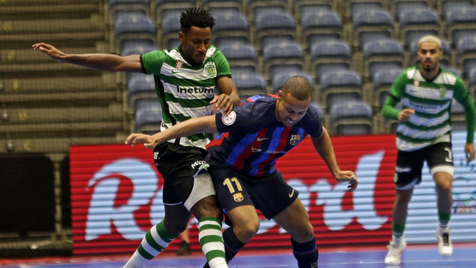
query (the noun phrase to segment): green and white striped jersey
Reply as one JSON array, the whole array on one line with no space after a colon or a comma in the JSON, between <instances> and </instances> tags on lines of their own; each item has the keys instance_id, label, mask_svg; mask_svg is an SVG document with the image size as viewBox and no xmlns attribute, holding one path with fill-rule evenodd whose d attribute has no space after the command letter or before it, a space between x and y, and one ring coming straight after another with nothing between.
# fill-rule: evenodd
<instances>
[{"instance_id":1,"label":"green and white striped jersey","mask_svg":"<svg viewBox=\"0 0 476 268\"><path fill-rule=\"evenodd\" d=\"M397 149L404 151L414 151L439 142L451 142L451 115L450 111L453 98L461 103L468 98L468 92L465 87L462 80L452 73L441 68L439 75L432 81L427 81L422 75L420 71L420 66L416 65L405 70L396 80L393 84L390 91L390 96L402 101L402 109L409 108L415 110L415 114L410 117L409 121L405 122L400 122L397 132Z\"/></svg>"},{"instance_id":2,"label":"green and white striped jersey","mask_svg":"<svg viewBox=\"0 0 476 268\"><path fill-rule=\"evenodd\" d=\"M206 54L203 64L200 66L193 66L184 59L181 54L179 48L158 51L154 51L141 55L141 62L144 73L150 75L154 75L155 85L159 101L162 107L162 119L161 130L169 128L175 123L179 123L191 118L206 116L211 114L209 102L213 99L216 91L216 79L221 76L231 75L230 68L225 56L214 46L210 46ZM190 146L199 147L204 149L209 142L205 134L199 134L181 138L180 144L184 146ZM176 140L171 140L167 141L172 143Z\"/></svg>"}]
</instances>

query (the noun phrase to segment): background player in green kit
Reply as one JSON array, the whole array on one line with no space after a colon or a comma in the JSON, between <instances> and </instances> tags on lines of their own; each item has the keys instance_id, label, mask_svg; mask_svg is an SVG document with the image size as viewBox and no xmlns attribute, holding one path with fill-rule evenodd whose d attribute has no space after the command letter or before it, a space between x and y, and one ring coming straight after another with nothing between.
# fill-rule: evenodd
<instances>
[{"instance_id":1,"label":"background player in green kit","mask_svg":"<svg viewBox=\"0 0 476 268\"><path fill-rule=\"evenodd\" d=\"M220 112L229 113L240 101L227 60L219 50L210 44L212 29L216 21L206 10L199 8L192 8L181 14L181 30L179 34L181 45L177 48L150 52L145 54L122 57L110 54L66 54L52 46L44 43L33 44L33 49L41 51L57 61L79 65L95 69L114 72L139 72L154 76L158 98L163 109L162 130L188 119L210 115L210 104L215 104ZM222 212L218 207L215 191L209 175L203 169L207 153L205 147L209 141L204 133L169 141L154 148L154 160L158 170L164 176L163 199L165 206L165 217L161 222L150 229L134 254L124 267L140 268L165 249L171 241L187 228L187 224L192 213L198 220L200 244L210 266L217 268L227 267L221 230ZM215 95L217 88L221 91L221 95Z\"/></svg>"},{"instance_id":2,"label":"background player in green kit","mask_svg":"<svg viewBox=\"0 0 476 268\"><path fill-rule=\"evenodd\" d=\"M400 256L406 245L404 238L404 232L408 209L414 186L421 182L423 162L427 161L437 188L437 201L439 224L436 233L439 254L443 256L451 256L453 252L452 244L450 238L449 224L452 204L452 183L454 168L451 148L451 122L450 111L453 98L464 106L467 130L467 137L466 144L464 148L468 163L475 158L475 150L473 142L475 123L475 106L466 89L461 79L440 67L439 62L442 57L441 42L436 36L425 36L419 40L418 57L421 63L405 70L397 79L392 86L388 97L381 112L384 117L400 121L396 141L398 152L395 180L396 188L396 196L393 211L393 218L392 227L393 233L385 263L391 265L398 265L400 261ZM396 105L402 101L402 111L395 109Z\"/></svg>"}]
</instances>

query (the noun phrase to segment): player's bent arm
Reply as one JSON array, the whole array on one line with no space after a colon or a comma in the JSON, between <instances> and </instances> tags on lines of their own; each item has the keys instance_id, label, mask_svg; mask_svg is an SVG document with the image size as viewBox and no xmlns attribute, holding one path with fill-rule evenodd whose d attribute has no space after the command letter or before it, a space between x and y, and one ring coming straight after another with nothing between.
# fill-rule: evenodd
<instances>
[{"instance_id":1,"label":"player's bent arm","mask_svg":"<svg viewBox=\"0 0 476 268\"><path fill-rule=\"evenodd\" d=\"M471 144L473 144L474 140L475 121L476 115L476 109L474 104L471 98L469 96L462 104L464 108L465 112L465 116L467 132L467 139L466 143Z\"/></svg>"},{"instance_id":2,"label":"player's bent arm","mask_svg":"<svg viewBox=\"0 0 476 268\"><path fill-rule=\"evenodd\" d=\"M316 138L315 137L311 137L311 139L313 143L315 149L321 157L325 162L334 177L336 177L340 170L340 169L337 164L333 147L330 137L326 129L323 126L323 132L321 136Z\"/></svg>"},{"instance_id":3,"label":"player's bent arm","mask_svg":"<svg viewBox=\"0 0 476 268\"><path fill-rule=\"evenodd\" d=\"M389 95L386 100L381 110L381 113L383 117L390 119L398 120L398 118L400 111L395 108L398 102L393 98Z\"/></svg>"},{"instance_id":4,"label":"player's bent arm","mask_svg":"<svg viewBox=\"0 0 476 268\"><path fill-rule=\"evenodd\" d=\"M217 78L217 85L223 95L224 94L229 95L232 102L235 107L240 105L241 100L240 99L236 86L232 78L225 76Z\"/></svg>"},{"instance_id":5,"label":"player's bent arm","mask_svg":"<svg viewBox=\"0 0 476 268\"><path fill-rule=\"evenodd\" d=\"M190 119L173 126L173 127L152 135L155 144L159 144L165 142L165 141L182 137L186 137L194 134L203 133L217 133L217 128L215 120L216 115L211 115L202 117Z\"/></svg>"},{"instance_id":6,"label":"player's bent arm","mask_svg":"<svg viewBox=\"0 0 476 268\"><path fill-rule=\"evenodd\" d=\"M335 179L339 182L349 182L347 187L350 191L354 191L358 185L358 180L353 172L348 170L343 171L338 167L332 143L328 134L327 130L323 127L323 132L321 136L317 138L311 137L314 147L321 157L324 160Z\"/></svg>"}]
</instances>

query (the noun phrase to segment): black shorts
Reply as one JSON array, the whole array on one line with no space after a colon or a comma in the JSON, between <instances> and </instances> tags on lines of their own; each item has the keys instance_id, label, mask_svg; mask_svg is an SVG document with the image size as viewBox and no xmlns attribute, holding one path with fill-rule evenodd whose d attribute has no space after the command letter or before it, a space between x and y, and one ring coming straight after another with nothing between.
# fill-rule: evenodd
<instances>
[{"instance_id":1,"label":"black shorts","mask_svg":"<svg viewBox=\"0 0 476 268\"><path fill-rule=\"evenodd\" d=\"M263 213L268 220L273 218L292 204L297 199L299 192L288 185L286 181L282 178L282 174L277 170L273 173L267 176L258 178L244 174L231 167L223 165L212 158L210 161L210 171L219 202L226 213L234 208L246 205L252 205Z\"/></svg>"},{"instance_id":2,"label":"black shorts","mask_svg":"<svg viewBox=\"0 0 476 268\"><path fill-rule=\"evenodd\" d=\"M396 189L406 190L411 189L416 185L420 184L422 177L422 170L424 161L426 161L431 171L434 167L447 166L449 171L452 171L454 166L451 148L451 143L443 142L428 146L419 150L408 152L398 150L395 179Z\"/></svg>"},{"instance_id":3,"label":"black shorts","mask_svg":"<svg viewBox=\"0 0 476 268\"><path fill-rule=\"evenodd\" d=\"M207 151L199 148L183 146L165 142L155 147L154 152L154 161L157 169L162 175L164 179L163 194L163 198L164 204L176 204L185 203L189 198L195 183L197 173L204 164L208 166L208 165L204 158L207 156ZM212 185L210 181L210 189L214 192ZM207 173L208 180L210 180L208 175Z\"/></svg>"}]
</instances>

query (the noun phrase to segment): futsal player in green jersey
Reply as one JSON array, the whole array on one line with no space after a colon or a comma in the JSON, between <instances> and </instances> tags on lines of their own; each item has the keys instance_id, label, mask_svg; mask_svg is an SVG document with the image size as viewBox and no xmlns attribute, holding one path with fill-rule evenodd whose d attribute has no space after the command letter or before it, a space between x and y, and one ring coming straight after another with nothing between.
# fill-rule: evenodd
<instances>
[{"instance_id":1,"label":"futsal player in green jersey","mask_svg":"<svg viewBox=\"0 0 476 268\"><path fill-rule=\"evenodd\" d=\"M181 44L178 48L150 52L145 54L122 57L110 54L66 54L49 44L39 43L32 45L33 49L41 51L57 61L79 65L95 69L114 72L138 72L154 76L157 95L163 110L163 114L161 129L163 130L188 119L210 115L210 104L214 104L222 113L229 113L240 101L235 84L232 79L229 65L225 57L217 48L210 44L212 31L215 20L206 10L199 8L191 8L181 14L180 20L181 26L179 37ZM157 146L154 150L154 160L157 168L164 178L163 197L165 208L165 216L163 220L148 231L137 250L124 267L129 268L140 268L165 249L170 242L186 229L191 213L198 219L200 244L210 266L217 268L227 267L221 228L222 213L218 206L216 195L211 179L205 169L206 145L209 141L204 133L178 139L172 140ZM218 96L217 89L223 94Z\"/></svg>"},{"instance_id":2,"label":"futsal player in green jersey","mask_svg":"<svg viewBox=\"0 0 476 268\"><path fill-rule=\"evenodd\" d=\"M464 149L468 163L475 158L475 148L473 143L475 124L475 106L464 85L462 80L450 72L440 67L439 61L442 57L441 41L435 36L424 36L419 40L418 55L420 63L403 71L393 84L381 112L384 117L400 121L396 136L396 142L398 153L395 174L396 195L393 210L392 229L393 233L385 263L389 265L397 265L401 262L400 257L406 245L404 237L404 232L408 209L414 186L421 182L423 162L427 162L437 188L437 201L439 224L436 231L439 255L450 257L453 252L449 227L452 203L452 184L454 169L451 141L451 106L453 98L462 104L465 110L467 137ZM403 109L399 111L395 107L401 100Z\"/></svg>"}]
</instances>

